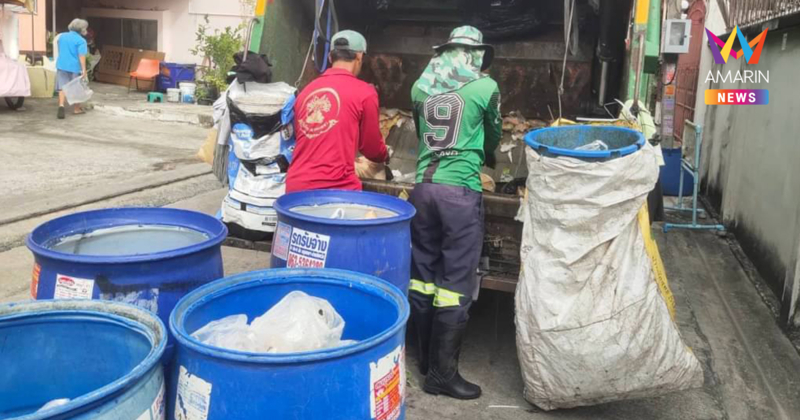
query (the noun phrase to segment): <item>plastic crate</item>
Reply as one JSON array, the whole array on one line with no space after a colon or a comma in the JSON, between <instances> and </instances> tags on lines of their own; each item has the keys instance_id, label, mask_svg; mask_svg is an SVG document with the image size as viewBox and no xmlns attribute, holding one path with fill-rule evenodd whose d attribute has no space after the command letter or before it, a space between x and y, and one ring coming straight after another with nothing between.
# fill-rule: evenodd
<instances>
[{"instance_id":1,"label":"plastic crate","mask_svg":"<svg viewBox=\"0 0 800 420\"><path fill-rule=\"evenodd\" d=\"M183 64L162 62L160 65L160 73L157 77L157 89L162 92L166 92L167 89L172 88L178 88L178 84L181 82L194 82L195 78L196 65L192 64Z\"/></svg>"}]
</instances>

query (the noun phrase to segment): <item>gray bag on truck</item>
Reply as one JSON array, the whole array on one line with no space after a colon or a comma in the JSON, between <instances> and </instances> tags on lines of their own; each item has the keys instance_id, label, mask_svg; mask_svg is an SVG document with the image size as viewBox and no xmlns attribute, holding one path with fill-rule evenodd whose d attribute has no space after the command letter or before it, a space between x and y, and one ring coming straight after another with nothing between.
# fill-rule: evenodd
<instances>
[{"instance_id":1,"label":"gray bag on truck","mask_svg":"<svg viewBox=\"0 0 800 420\"><path fill-rule=\"evenodd\" d=\"M617 400L661 395L668 392L701 386L703 382L702 368L694 355L683 343L677 327L671 319L667 303L659 290L637 216L658 177L659 168L653 147L647 144L640 151L613 160L594 162L565 157L546 157L527 147L528 196L520 215L524 220L521 254L522 268L515 298L518 354L525 386L524 396L528 401L545 410L598 404Z\"/></svg>"}]
</instances>

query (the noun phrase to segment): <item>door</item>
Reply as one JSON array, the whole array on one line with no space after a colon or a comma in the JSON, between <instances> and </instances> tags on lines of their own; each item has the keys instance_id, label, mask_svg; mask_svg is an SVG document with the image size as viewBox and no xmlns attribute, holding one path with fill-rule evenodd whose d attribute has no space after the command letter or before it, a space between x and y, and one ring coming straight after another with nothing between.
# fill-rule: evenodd
<instances>
[{"instance_id":1,"label":"door","mask_svg":"<svg viewBox=\"0 0 800 420\"><path fill-rule=\"evenodd\" d=\"M675 104L674 129L673 133L674 139L682 144L685 120L694 121L695 103L697 92L698 73L703 42L703 33L706 10L706 6L704 0L695 0L687 11L688 18L692 21L689 52L679 56L675 78L676 91Z\"/></svg>"},{"instance_id":2,"label":"door","mask_svg":"<svg viewBox=\"0 0 800 420\"><path fill-rule=\"evenodd\" d=\"M100 18L90 17L88 19L90 26L95 31L95 42L100 49L105 45L156 51L158 47L158 22L155 20L131 19L123 18Z\"/></svg>"}]
</instances>

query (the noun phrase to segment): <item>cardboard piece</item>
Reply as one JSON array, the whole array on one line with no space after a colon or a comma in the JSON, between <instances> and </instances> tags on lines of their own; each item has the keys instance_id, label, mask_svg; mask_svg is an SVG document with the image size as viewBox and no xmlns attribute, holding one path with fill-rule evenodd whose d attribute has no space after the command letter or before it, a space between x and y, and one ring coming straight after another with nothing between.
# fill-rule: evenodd
<instances>
[{"instance_id":1,"label":"cardboard piece","mask_svg":"<svg viewBox=\"0 0 800 420\"><path fill-rule=\"evenodd\" d=\"M216 128L212 128L209 132L206 140L199 150L197 154L198 157L205 162L213 166L214 158L215 148L217 141L218 130Z\"/></svg>"},{"instance_id":2,"label":"cardboard piece","mask_svg":"<svg viewBox=\"0 0 800 420\"><path fill-rule=\"evenodd\" d=\"M54 96L55 86L56 72L47 69L43 67L27 67L27 72L30 80L31 90L31 97L36 98L51 98Z\"/></svg>"},{"instance_id":3,"label":"cardboard piece","mask_svg":"<svg viewBox=\"0 0 800 420\"><path fill-rule=\"evenodd\" d=\"M102 82L126 86L130 83L133 89L136 87L136 83L130 81L130 73L136 70L142 58L153 59L161 61L165 61L165 53L155 51L134 49L115 46L104 46L101 53L102 57L95 70L95 79ZM138 83L139 90L147 92L155 90L155 81L146 81L140 80Z\"/></svg>"}]
</instances>

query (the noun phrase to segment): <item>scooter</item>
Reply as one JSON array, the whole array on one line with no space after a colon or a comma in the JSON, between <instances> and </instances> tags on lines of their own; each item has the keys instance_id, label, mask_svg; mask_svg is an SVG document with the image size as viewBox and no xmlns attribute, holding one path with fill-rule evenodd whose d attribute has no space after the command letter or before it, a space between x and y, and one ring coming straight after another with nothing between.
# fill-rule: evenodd
<instances>
[{"instance_id":1,"label":"scooter","mask_svg":"<svg viewBox=\"0 0 800 420\"><path fill-rule=\"evenodd\" d=\"M13 110L17 110L23 106L25 98L31 94L30 83L29 77L25 65L10 59L0 54L0 83L0 97L4 99L8 107Z\"/></svg>"},{"instance_id":2,"label":"scooter","mask_svg":"<svg viewBox=\"0 0 800 420\"><path fill-rule=\"evenodd\" d=\"M16 110L22 107L24 103L24 97L4 97L5 101L8 107L12 110Z\"/></svg>"},{"instance_id":3,"label":"scooter","mask_svg":"<svg viewBox=\"0 0 800 420\"><path fill-rule=\"evenodd\" d=\"M25 65L13 60L0 53L0 98L3 98L10 109L16 110L22 107L24 103L25 97L30 96L31 92L30 80Z\"/></svg>"},{"instance_id":4,"label":"scooter","mask_svg":"<svg viewBox=\"0 0 800 420\"><path fill-rule=\"evenodd\" d=\"M7 106L13 110L17 110L23 106L25 97L30 96L30 82L26 66L7 56L3 44L2 39L0 39L0 98L4 98ZM33 13L31 3L23 0L0 0L0 15L5 16L6 13L20 13L28 12ZM13 20L6 20L0 19L0 33L9 33L8 28L3 24L12 25ZM16 36L16 30L9 32Z\"/></svg>"}]
</instances>

